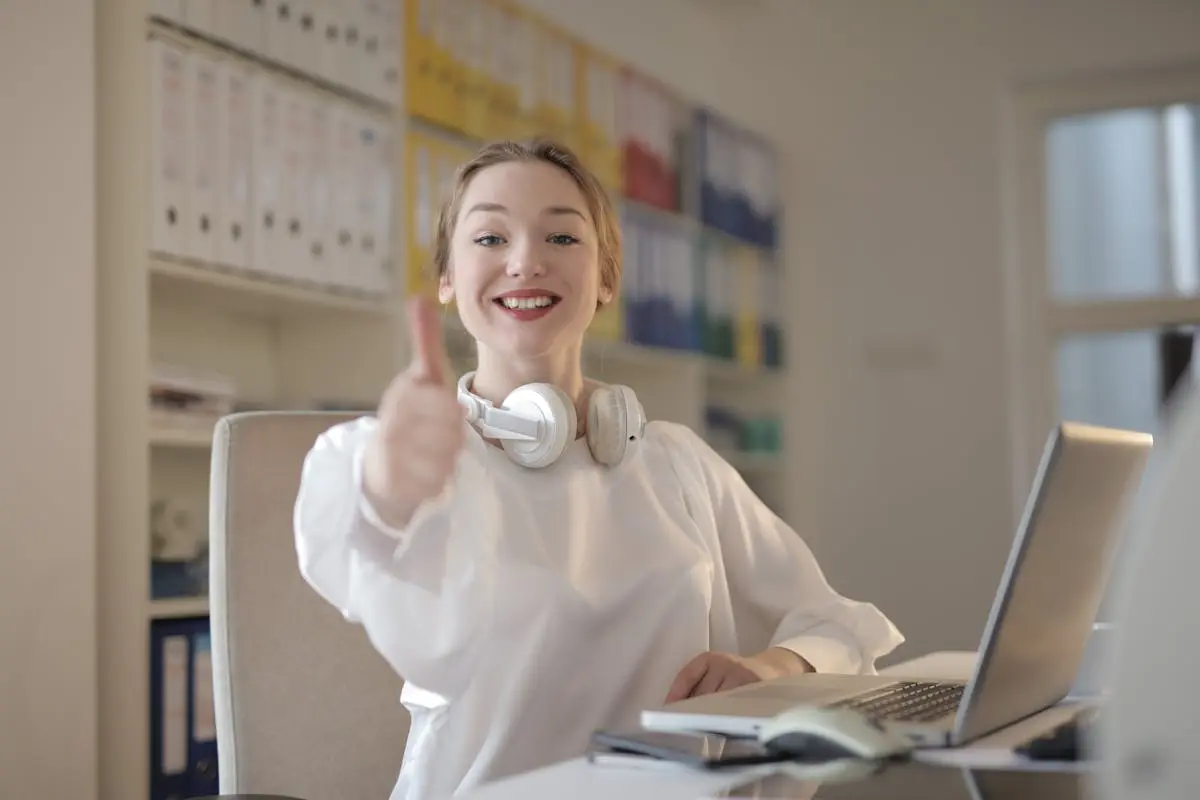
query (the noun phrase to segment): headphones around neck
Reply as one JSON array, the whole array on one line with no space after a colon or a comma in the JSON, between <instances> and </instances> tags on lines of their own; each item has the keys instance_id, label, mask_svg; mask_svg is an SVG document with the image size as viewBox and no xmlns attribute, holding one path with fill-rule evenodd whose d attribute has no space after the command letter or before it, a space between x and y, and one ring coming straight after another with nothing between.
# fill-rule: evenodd
<instances>
[{"instance_id":1,"label":"headphones around neck","mask_svg":"<svg viewBox=\"0 0 1200 800\"><path fill-rule=\"evenodd\" d=\"M467 422L478 423L484 436L500 440L504 450L515 463L530 468L543 468L555 463L577 436L578 422L575 406L567 394L553 384L536 383L520 386L507 396L500 407L474 394L470 388L475 372L467 372L458 381L458 401L467 411ZM590 394L586 437L593 459L603 465L612 467L621 464L644 434L646 423L645 413L633 390L624 385L600 385Z\"/></svg>"}]
</instances>

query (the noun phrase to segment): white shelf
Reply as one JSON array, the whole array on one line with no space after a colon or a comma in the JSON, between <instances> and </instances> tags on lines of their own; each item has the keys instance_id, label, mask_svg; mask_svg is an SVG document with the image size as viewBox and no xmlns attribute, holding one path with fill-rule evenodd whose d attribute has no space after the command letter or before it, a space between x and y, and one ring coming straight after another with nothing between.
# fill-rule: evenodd
<instances>
[{"instance_id":1,"label":"white shelf","mask_svg":"<svg viewBox=\"0 0 1200 800\"><path fill-rule=\"evenodd\" d=\"M209 613L209 601L207 597L190 597L152 600L149 605L149 619L168 619L204 616Z\"/></svg>"},{"instance_id":2,"label":"white shelf","mask_svg":"<svg viewBox=\"0 0 1200 800\"><path fill-rule=\"evenodd\" d=\"M392 312L391 298L360 295L349 292L274 279L217 265L152 254L149 258L149 269L152 291L161 294L186 295L191 301L229 310L258 314L307 315L324 312L384 315Z\"/></svg>"},{"instance_id":3,"label":"white shelf","mask_svg":"<svg viewBox=\"0 0 1200 800\"><path fill-rule=\"evenodd\" d=\"M212 430L180 428L152 428L149 437L150 446L165 448L198 449L211 449L213 434Z\"/></svg>"}]
</instances>

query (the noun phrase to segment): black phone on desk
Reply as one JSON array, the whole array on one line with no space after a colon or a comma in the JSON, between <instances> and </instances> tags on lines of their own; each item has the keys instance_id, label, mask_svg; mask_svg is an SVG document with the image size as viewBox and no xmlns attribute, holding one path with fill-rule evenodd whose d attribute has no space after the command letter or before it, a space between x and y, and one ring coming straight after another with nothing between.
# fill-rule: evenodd
<instances>
[{"instance_id":1,"label":"black phone on desk","mask_svg":"<svg viewBox=\"0 0 1200 800\"><path fill-rule=\"evenodd\" d=\"M640 757L665 762L672 762L707 770L735 767L742 767L782 761L784 757L768 751L754 739L728 737L711 733L663 732L640 730L625 731L598 731L593 734L588 759L594 763L602 763L607 755Z\"/></svg>"}]
</instances>

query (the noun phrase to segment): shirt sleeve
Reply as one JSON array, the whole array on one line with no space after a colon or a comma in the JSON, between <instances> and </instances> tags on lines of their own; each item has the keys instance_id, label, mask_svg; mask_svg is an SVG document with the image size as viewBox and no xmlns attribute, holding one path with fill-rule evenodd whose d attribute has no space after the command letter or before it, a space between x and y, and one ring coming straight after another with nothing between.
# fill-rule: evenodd
<instances>
[{"instance_id":1,"label":"shirt sleeve","mask_svg":"<svg viewBox=\"0 0 1200 800\"><path fill-rule=\"evenodd\" d=\"M759 499L737 471L696 434L688 430L693 452L698 456L707 494L711 498L724 567L727 577L739 645L744 655L774 646L793 651L822 673L876 674L875 660L895 650L905 639L893 623L874 605L845 597L832 588L807 543Z\"/></svg>"},{"instance_id":2,"label":"shirt sleeve","mask_svg":"<svg viewBox=\"0 0 1200 800\"><path fill-rule=\"evenodd\" d=\"M362 625L373 645L403 679L449 698L462 690L469 678L475 633L483 615L478 594L455 566L461 560L450 554L453 530L453 485L442 495L422 505L402 530L384 524L361 491L363 450L378 421L367 417L335 426L320 435L306 457L292 518L300 573L307 583L349 621Z\"/></svg>"}]
</instances>

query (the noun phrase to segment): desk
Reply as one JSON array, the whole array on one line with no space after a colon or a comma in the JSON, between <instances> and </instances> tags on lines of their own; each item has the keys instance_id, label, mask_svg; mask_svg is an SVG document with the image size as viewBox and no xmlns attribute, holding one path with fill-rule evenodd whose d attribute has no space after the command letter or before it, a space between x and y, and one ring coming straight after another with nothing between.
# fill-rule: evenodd
<instances>
[{"instance_id":1,"label":"desk","mask_svg":"<svg viewBox=\"0 0 1200 800\"><path fill-rule=\"evenodd\" d=\"M646 767L600 766L590 764L582 757L486 784L466 796L472 800L539 800L543 798L568 798L572 800L688 800L708 796L755 776L769 774L777 769L772 766L716 773L699 772L677 764L659 763ZM970 679L977 655L969 651L944 651L930 654L883 669L881 673L898 677L922 679Z\"/></svg>"}]
</instances>

